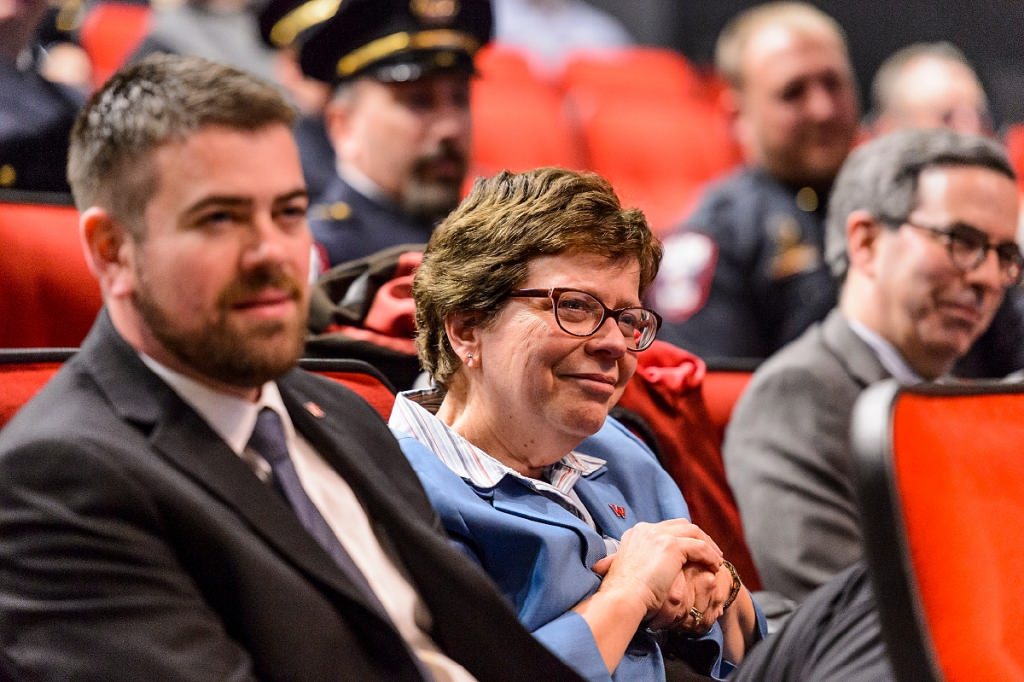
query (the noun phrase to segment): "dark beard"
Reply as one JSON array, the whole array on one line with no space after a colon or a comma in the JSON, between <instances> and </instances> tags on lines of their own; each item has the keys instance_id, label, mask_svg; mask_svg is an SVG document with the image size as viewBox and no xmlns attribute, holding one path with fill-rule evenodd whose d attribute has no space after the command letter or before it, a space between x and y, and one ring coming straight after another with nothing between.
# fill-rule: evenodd
<instances>
[{"instance_id":1,"label":"dark beard","mask_svg":"<svg viewBox=\"0 0 1024 682\"><path fill-rule=\"evenodd\" d=\"M183 332L179 324L168 316L150 294L151 289L143 272L136 271L138 286L133 298L136 308L152 334L163 346L183 363L201 375L230 386L255 388L282 375L294 367L303 350L306 330L307 309L300 305L298 313L292 321L266 321L243 330L232 327L228 313L233 302L268 287L282 288L298 303L302 303L302 286L293 278L280 271L256 270L243 280L237 280L218 297L215 320L198 334Z\"/></svg>"},{"instance_id":2,"label":"dark beard","mask_svg":"<svg viewBox=\"0 0 1024 682\"><path fill-rule=\"evenodd\" d=\"M401 190L400 205L403 211L414 218L428 224L436 224L445 218L460 203L462 183L467 171L467 162L463 155L446 144L437 154L419 159L414 166L408 180ZM427 169L431 163L441 160L455 162L460 169L457 180L441 180L428 177Z\"/></svg>"}]
</instances>

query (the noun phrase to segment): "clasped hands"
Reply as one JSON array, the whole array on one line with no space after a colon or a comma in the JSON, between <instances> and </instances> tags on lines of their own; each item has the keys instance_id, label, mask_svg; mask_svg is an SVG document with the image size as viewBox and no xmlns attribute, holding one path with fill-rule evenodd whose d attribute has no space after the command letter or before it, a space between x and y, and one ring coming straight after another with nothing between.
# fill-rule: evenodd
<instances>
[{"instance_id":1,"label":"clasped hands","mask_svg":"<svg viewBox=\"0 0 1024 682\"><path fill-rule=\"evenodd\" d=\"M697 526L683 518L654 523L639 523L624 534L617 552L596 562L592 569L603 577L601 590L621 590L641 601L646 610L646 626L654 630L673 629L699 635L708 632L722 614L732 586L732 577L724 566L722 552L715 542Z\"/></svg>"}]
</instances>

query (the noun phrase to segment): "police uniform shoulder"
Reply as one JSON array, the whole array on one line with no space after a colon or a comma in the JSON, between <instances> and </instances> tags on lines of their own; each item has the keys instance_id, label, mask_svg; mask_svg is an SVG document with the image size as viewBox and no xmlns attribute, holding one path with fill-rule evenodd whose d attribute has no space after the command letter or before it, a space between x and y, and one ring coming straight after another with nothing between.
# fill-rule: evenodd
<instances>
[{"instance_id":1,"label":"police uniform shoulder","mask_svg":"<svg viewBox=\"0 0 1024 682\"><path fill-rule=\"evenodd\" d=\"M729 242L744 239L755 221L759 205L763 200L763 192L758 188L755 173L749 169L742 169L710 186L691 215L685 222L685 229L701 231L714 239Z\"/></svg>"}]
</instances>

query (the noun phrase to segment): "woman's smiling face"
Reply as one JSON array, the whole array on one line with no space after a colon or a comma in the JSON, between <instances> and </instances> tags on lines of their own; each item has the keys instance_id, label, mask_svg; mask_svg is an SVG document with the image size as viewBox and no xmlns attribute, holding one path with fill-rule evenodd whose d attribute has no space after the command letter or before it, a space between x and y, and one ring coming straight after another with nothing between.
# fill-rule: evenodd
<instances>
[{"instance_id":1,"label":"woman's smiling face","mask_svg":"<svg viewBox=\"0 0 1024 682\"><path fill-rule=\"evenodd\" d=\"M606 319L594 335L587 337L573 336L560 329L549 298L510 298L492 323L477 330L474 369L466 373L470 383L465 417L478 422L466 424L474 433L482 428L512 450L531 449L534 444L564 442L569 450L601 428L611 408L617 402L636 367L636 355L626 349L626 340L614 320ZM571 288L586 291L612 309L639 305L639 264L633 259L621 261L585 252L539 257L530 263L527 277L517 288L529 289ZM568 452L550 452L553 462Z\"/></svg>"}]
</instances>

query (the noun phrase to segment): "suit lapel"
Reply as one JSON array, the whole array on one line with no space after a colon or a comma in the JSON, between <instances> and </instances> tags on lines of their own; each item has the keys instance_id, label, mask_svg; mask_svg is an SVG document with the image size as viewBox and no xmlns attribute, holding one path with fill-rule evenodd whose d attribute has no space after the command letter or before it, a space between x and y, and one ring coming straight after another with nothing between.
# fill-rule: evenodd
<instances>
[{"instance_id":1,"label":"suit lapel","mask_svg":"<svg viewBox=\"0 0 1024 682\"><path fill-rule=\"evenodd\" d=\"M544 525L562 527L574 531L578 536L584 551L583 559L588 567L606 554L606 549L598 534L582 520L556 502L530 489L522 483L514 480L509 476L505 476L491 492L493 509L512 515L532 520Z\"/></svg>"},{"instance_id":2,"label":"suit lapel","mask_svg":"<svg viewBox=\"0 0 1024 682\"><path fill-rule=\"evenodd\" d=\"M78 357L88 368L115 411L147 435L155 453L173 465L225 507L231 510L283 557L320 586L362 606L367 614L375 614L374 607L366 603L361 592L308 533L285 502L257 477L197 413L145 366L137 354L117 333L104 311L86 340Z\"/></svg>"},{"instance_id":3,"label":"suit lapel","mask_svg":"<svg viewBox=\"0 0 1024 682\"><path fill-rule=\"evenodd\" d=\"M835 356L838 362L842 364L850 375L864 387L868 386L890 376L873 350L856 334L837 307L827 316L822 325L822 332L825 345Z\"/></svg>"}]
</instances>

